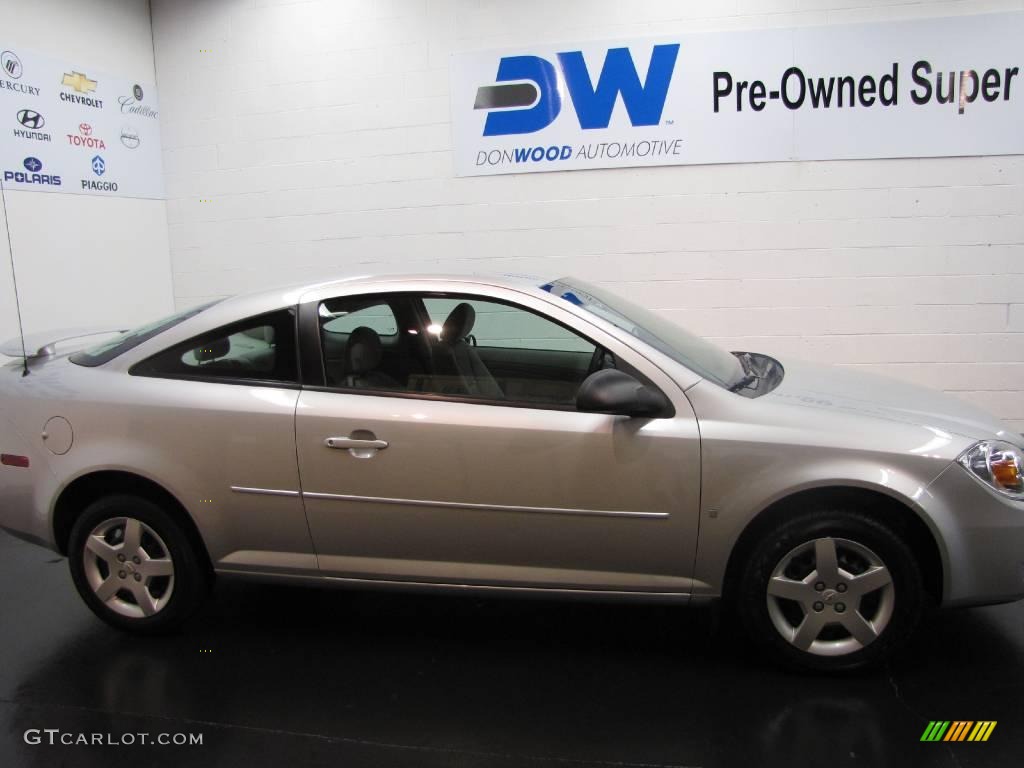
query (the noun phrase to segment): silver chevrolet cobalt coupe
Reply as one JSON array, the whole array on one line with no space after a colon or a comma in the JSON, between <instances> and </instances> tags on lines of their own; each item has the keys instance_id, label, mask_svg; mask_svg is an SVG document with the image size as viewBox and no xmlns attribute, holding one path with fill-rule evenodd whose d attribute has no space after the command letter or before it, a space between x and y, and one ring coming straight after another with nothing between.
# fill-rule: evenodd
<instances>
[{"instance_id":1,"label":"silver chevrolet cobalt coupe","mask_svg":"<svg viewBox=\"0 0 1024 768\"><path fill-rule=\"evenodd\" d=\"M946 395L887 380L746 351L728 353L600 287L569 278L545 282L516 278L408 276L347 279L230 298L200 306L70 353L56 343L74 332L29 342L28 355L0 369L0 526L67 556L75 585L93 612L117 628L149 632L177 626L198 607L216 574L377 587L698 603L723 598L735 609L753 640L790 665L822 670L850 669L881 660L909 636L928 604L959 605L1013 601L1024 595L1024 439L996 419Z\"/></svg>"}]
</instances>

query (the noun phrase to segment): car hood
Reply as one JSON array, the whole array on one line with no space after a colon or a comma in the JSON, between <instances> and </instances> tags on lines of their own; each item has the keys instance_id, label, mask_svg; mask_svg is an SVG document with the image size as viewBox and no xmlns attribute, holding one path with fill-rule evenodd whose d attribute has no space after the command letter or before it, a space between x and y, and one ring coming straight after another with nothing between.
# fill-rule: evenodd
<instances>
[{"instance_id":1,"label":"car hood","mask_svg":"<svg viewBox=\"0 0 1024 768\"><path fill-rule=\"evenodd\" d=\"M1020 444L1021 438L998 419L985 411L957 398L938 391L878 375L800 361L786 361L784 379L777 388L764 396L765 400L844 413L866 418L880 419L940 430L973 439L1008 439Z\"/></svg>"}]
</instances>

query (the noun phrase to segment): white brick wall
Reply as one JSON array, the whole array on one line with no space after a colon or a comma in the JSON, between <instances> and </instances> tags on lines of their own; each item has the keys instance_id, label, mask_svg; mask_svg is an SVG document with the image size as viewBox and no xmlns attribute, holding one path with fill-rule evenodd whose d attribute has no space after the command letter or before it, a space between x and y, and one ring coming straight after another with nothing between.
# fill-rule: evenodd
<instances>
[{"instance_id":1,"label":"white brick wall","mask_svg":"<svg viewBox=\"0 0 1024 768\"><path fill-rule=\"evenodd\" d=\"M0 342L18 336L18 326L9 258L8 233L13 246L23 325L28 334L63 328L132 326L172 312L171 268L169 263L166 207L161 201L6 189L8 232L0 215ZM93 78L98 70L147 81L155 76L149 12L144 0L0 0L0 32L4 48L32 51L74 63ZM3 113L3 141L18 141L9 134L14 115ZM48 91L58 84L49 82Z\"/></svg>"},{"instance_id":2,"label":"white brick wall","mask_svg":"<svg viewBox=\"0 0 1024 768\"><path fill-rule=\"evenodd\" d=\"M729 347L858 366L955 392L1024 427L1024 156L796 163L611 170L457 179L452 175L447 59L456 50L691 31L843 23L1023 9L1022 0L975 2L901 2L897 0L582 0L546 2L539 0L326 0L319 2L244 0L153 0L153 17L164 134L175 301L182 306L212 296L338 271L440 268L578 275L608 283Z\"/></svg>"}]
</instances>

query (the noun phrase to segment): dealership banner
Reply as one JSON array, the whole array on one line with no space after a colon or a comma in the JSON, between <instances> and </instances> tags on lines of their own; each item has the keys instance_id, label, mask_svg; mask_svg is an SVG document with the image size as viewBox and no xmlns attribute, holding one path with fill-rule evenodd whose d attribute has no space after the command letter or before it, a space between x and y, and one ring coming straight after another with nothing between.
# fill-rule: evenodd
<instances>
[{"instance_id":1,"label":"dealership banner","mask_svg":"<svg viewBox=\"0 0 1024 768\"><path fill-rule=\"evenodd\" d=\"M456 173L462 176L632 166L832 159L1024 154L1024 12L864 24L661 36L649 39L522 46L514 49L453 54L451 62L451 103Z\"/></svg>"},{"instance_id":2,"label":"dealership banner","mask_svg":"<svg viewBox=\"0 0 1024 768\"><path fill-rule=\"evenodd\" d=\"M0 175L5 189L10 189L149 198L164 197L156 87L147 81L100 72L81 62L54 58L0 42Z\"/></svg>"}]
</instances>

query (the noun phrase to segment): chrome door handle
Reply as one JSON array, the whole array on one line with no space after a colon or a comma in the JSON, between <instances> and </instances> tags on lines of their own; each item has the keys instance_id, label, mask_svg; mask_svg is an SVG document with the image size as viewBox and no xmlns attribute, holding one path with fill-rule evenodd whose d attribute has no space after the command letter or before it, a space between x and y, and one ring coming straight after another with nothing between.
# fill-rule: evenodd
<instances>
[{"instance_id":1,"label":"chrome door handle","mask_svg":"<svg viewBox=\"0 0 1024 768\"><path fill-rule=\"evenodd\" d=\"M341 449L364 449L379 450L386 449L389 444L387 441L376 439L358 439L347 437L330 437L325 439L325 444L328 448Z\"/></svg>"}]
</instances>

